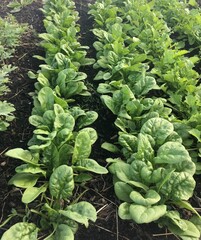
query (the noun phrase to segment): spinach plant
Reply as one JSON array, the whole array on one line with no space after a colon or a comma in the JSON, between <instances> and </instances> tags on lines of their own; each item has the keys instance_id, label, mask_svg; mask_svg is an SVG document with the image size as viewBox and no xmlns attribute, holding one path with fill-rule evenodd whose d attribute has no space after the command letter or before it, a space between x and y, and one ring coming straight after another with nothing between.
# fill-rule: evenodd
<instances>
[{"instance_id":1,"label":"spinach plant","mask_svg":"<svg viewBox=\"0 0 201 240\"><path fill-rule=\"evenodd\" d=\"M34 0L14 0L8 4L7 7L13 9L9 12L14 13L21 11L22 8L32 3L33 3Z\"/></svg>"},{"instance_id":2,"label":"spinach plant","mask_svg":"<svg viewBox=\"0 0 201 240\"><path fill-rule=\"evenodd\" d=\"M20 39L26 28L25 26L18 24L16 20L13 16L9 15L5 18L0 18L0 30L1 34L0 39L0 95L1 99L0 104L0 131L4 131L7 130L8 126L9 126L11 121L15 118L13 114L15 110L14 105L4 100L5 98L6 93L10 91L8 85L9 81L10 83L9 75L12 71L16 69L16 67L14 67L10 64L8 64L9 60L13 55L16 49L20 42Z\"/></svg>"},{"instance_id":3,"label":"spinach plant","mask_svg":"<svg viewBox=\"0 0 201 240\"><path fill-rule=\"evenodd\" d=\"M89 220L95 221L97 217L96 210L92 204L84 201L78 202L79 196L76 200L73 195L76 185L83 184L92 178L92 173L104 174L108 173L107 169L98 164L98 162L90 158L93 145L97 139L97 132L90 126L98 117L97 112L84 110L76 104L74 96L78 94L86 96L89 95L85 84L86 74L79 71L80 66L89 64L94 62L94 60L86 58L86 48L80 45L77 34L79 30L79 26L77 25L78 13L74 10L75 6L72 0L47 0L44 4L43 10L45 18L44 23L47 32L40 35L42 39L41 46L45 49L46 53L45 57L37 56L35 57L45 60L37 74L30 72L29 76L33 78L37 78L35 85L35 91L33 95L34 105L29 121L35 128L33 135L28 144L29 150L18 148L9 150L6 154L7 156L21 160L23 164L16 168L16 174L10 179L9 183L23 189L22 202L26 204L25 215L22 222L18 222L5 232L1 239L7 239L14 235L21 239L22 236L28 239L37 239L40 233L44 233L47 239L64 239L73 240L78 227L78 223L82 224L88 227ZM36 215L41 219L36 223L31 223L34 215Z\"/></svg>"},{"instance_id":4,"label":"spinach plant","mask_svg":"<svg viewBox=\"0 0 201 240\"><path fill-rule=\"evenodd\" d=\"M93 31L98 40L93 44L97 51L97 61L94 65L94 69L100 69L94 80L101 81L97 90L101 95L102 101L111 111L117 117L115 123L119 131L115 144L104 143L102 147L117 154L117 158L108 158L107 161L111 164L109 170L113 175L115 192L121 203L119 207L119 216L123 219L132 220L138 224L156 221L159 225L168 227L173 233L184 239L188 237L195 239L200 239L199 224L190 219L184 220L175 209L179 207L188 209L200 219L199 213L187 202L193 194L195 183L193 176L196 170L196 166L183 142L185 138L179 129L182 125L177 118L174 109L160 93L167 86L161 84L161 80L156 79L153 74L149 74L149 65L159 63L161 55L165 49L171 48L171 40L167 25L162 23L156 14L150 11L151 4L144 5L136 1L106 1L100 0L91 6L90 14L94 16L95 24ZM174 51L181 57L185 52ZM169 67L168 62L165 67Z\"/></svg>"},{"instance_id":5,"label":"spinach plant","mask_svg":"<svg viewBox=\"0 0 201 240\"><path fill-rule=\"evenodd\" d=\"M188 57L184 56L189 52L182 50L179 43L175 43L171 38L171 32L166 23L161 17L160 12L153 12L153 2L143 1L143 5L137 1L126 1L123 3L119 1L109 2L97 2L95 6L99 7L101 14L101 18L92 5L90 13L96 17L96 27L93 31L99 41L94 42L94 46L97 51L104 54L97 54L98 61L94 66L96 69L101 68L94 80L99 80L104 79L106 83L101 83L98 89L107 91L108 83L113 78L112 85L115 86L114 79L119 82L125 79L132 78L129 74L129 70L138 71L145 67L148 77L154 77L161 90L157 95L167 99L167 105L171 107L174 111L175 122L180 122L182 119L182 125L186 133L182 135L185 146L190 149L189 143L191 142L191 146L197 151L191 151L190 153L197 166L197 173L200 173L199 151L200 151L200 126L198 118L200 110L200 96L199 75L193 68L198 60L197 56ZM186 141L186 134L191 140ZM112 71L108 70L109 67Z\"/></svg>"}]
</instances>

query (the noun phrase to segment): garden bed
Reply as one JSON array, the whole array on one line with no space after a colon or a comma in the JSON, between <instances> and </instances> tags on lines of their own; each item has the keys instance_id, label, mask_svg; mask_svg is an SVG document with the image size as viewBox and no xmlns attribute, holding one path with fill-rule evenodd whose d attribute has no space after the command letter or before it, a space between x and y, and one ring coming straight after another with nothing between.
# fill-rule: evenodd
<instances>
[{"instance_id":1,"label":"garden bed","mask_svg":"<svg viewBox=\"0 0 201 240\"><path fill-rule=\"evenodd\" d=\"M34 80L29 79L27 75L28 71L37 72L42 61L33 58L33 55L44 55L43 49L38 46L40 40L36 35L45 31L43 25L43 15L40 10L42 5L40 0L36 0L32 4L25 7L18 13L13 14L20 23L27 23L29 27L27 31L23 36L22 41L10 63L18 67L11 75L11 82L10 86L11 92L6 95L6 99L13 103L16 109L15 114L15 119L6 132L1 132L0 145L0 175L1 179L0 188L0 224L5 221L13 208L22 213L24 208L20 200L22 195L20 189L7 185L8 181L12 177L19 162L4 156L4 154L7 150L18 147L26 149L27 143L32 136L33 127L29 125L28 119L33 106L32 98L29 93L34 91ZM98 218L96 222L90 224L88 229L80 227L75 237L76 240L108 240L132 240L157 239L161 240L168 239L170 240L179 239L164 228L158 228L156 224L147 224L139 225L126 221L121 220L118 216L118 208L119 202L115 196L113 186L112 178L109 174L101 176L95 176L91 182L85 185L86 192L81 198L81 200L86 200L94 205L98 213ZM96 86L92 85L94 77L97 73L92 66L81 67L81 71L88 73L87 85L93 95L85 99L77 97L78 104L88 110L93 110L97 112L99 116L97 121L92 125L98 133L99 138L93 149L92 158L97 160L101 165L106 166L105 159L109 157L108 152L100 147L104 141L110 141L116 133L114 126L107 123L114 122L114 116L102 105L99 95L96 91ZM89 46L88 57L95 57L96 53L92 45L95 40L95 38L90 30L93 28L93 21L88 16L88 3L95 2L91 0L76 0L76 6L80 16L79 24L81 25L80 40L81 44ZM200 178L197 176L197 183L195 193L191 201L194 207L199 208L201 207L200 201L201 197L201 185ZM0 16L3 17L9 12L7 5L9 1L4 0L0 7ZM0 235L14 223L15 219L0 229ZM84 188L78 187L75 199ZM188 212L183 212L184 217L188 216ZM111 153L111 157L116 156Z\"/></svg>"}]
</instances>

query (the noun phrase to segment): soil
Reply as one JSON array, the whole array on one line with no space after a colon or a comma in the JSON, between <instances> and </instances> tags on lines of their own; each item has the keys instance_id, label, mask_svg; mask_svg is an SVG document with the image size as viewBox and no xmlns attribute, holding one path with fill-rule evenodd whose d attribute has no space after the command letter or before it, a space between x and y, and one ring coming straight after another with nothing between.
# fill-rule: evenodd
<instances>
[{"instance_id":1,"label":"soil","mask_svg":"<svg viewBox=\"0 0 201 240\"><path fill-rule=\"evenodd\" d=\"M24 8L18 13L13 14L20 23L28 23L29 27L28 31L23 36L21 45L17 49L15 55L9 62L18 67L11 75L12 84L10 86L11 91L5 98L15 105L16 110L15 115L15 119L7 131L0 134L0 221L0 225L7 217L13 208L20 212L25 208L20 200L21 196L20 190L8 185L8 181L13 175L15 171L15 167L19 165L18 161L5 157L4 154L8 149L19 147L26 149L28 140L32 137L33 128L29 124L28 119L31 114L32 104L32 99L29 93L34 91L34 81L28 78L27 73L30 70L35 72L39 69L40 61L33 58L33 55L44 55L43 50L38 46L39 40L37 34L45 31L43 27L43 15L39 9L42 5L41 0L35 0L32 4ZM163 240L165 239L170 240L179 239L166 231L168 230L158 228L156 224L142 225L138 225L118 218L117 209L119 203L114 194L111 175L105 176L95 176L94 180L87 186L89 190L82 196L82 200L86 200L92 203L98 211L98 219L95 223L91 223L87 230L81 225L75 237L76 240L152 240ZM113 120L113 117L108 110L103 107L101 103L98 95L92 87L92 82L96 73L92 67L87 67L80 70L88 73L88 87L91 89L92 97L82 101L78 98L80 105L97 111L100 117L94 125L94 128L98 131L99 139L94 148L93 153L93 158L97 159L101 164L105 165L105 160L109 154L99 147L104 140L115 138L116 131L113 126L108 129L108 121ZM92 20L88 18L87 12L88 10L87 4L95 0L76 0L76 7L80 14L80 21L81 27L80 42L84 45L90 46L89 57L95 57L95 52L92 45L95 40L93 36L89 30L92 28ZM195 206L201 207L200 201L201 185L200 180L196 189L196 194L192 200ZM4 18L9 11L7 7L9 0L1 0L0 9L0 16ZM14 223L14 221L12 221L0 229L0 235ZM81 191L81 188L76 191Z\"/></svg>"}]
</instances>

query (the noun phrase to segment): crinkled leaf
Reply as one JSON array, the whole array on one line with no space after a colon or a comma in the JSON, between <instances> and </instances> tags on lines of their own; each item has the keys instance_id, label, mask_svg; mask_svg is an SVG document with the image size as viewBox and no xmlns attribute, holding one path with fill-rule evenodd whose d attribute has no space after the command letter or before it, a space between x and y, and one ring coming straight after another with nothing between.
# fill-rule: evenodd
<instances>
[{"instance_id":1,"label":"crinkled leaf","mask_svg":"<svg viewBox=\"0 0 201 240\"><path fill-rule=\"evenodd\" d=\"M133 176L132 171L130 164L129 164L123 162L119 162L112 164L109 168L110 172L111 172L116 175L118 179L122 181L138 188L141 188L147 191L147 186L144 184L140 182L136 181L135 182L133 178L136 176Z\"/></svg>"},{"instance_id":2,"label":"crinkled leaf","mask_svg":"<svg viewBox=\"0 0 201 240\"><path fill-rule=\"evenodd\" d=\"M13 239L18 240L37 240L38 230L38 229L35 225L35 224L23 222L18 222L20 223L17 223L8 229L3 235L1 239L2 240L9 240Z\"/></svg>"},{"instance_id":3,"label":"crinkled leaf","mask_svg":"<svg viewBox=\"0 0 201 240\"><path fill-rule=\"evenodd\" d=\"M40 103L42 109L46 111L46 110L50 110L53 109L54 103L54 94L52 89L48 87L44 87L39 91L38 95L38 99Z\"/></svg>"},{"instance_id":4,"label":"crinkled leaf","mask_svg":"<svg viewBox=\"0 0 201 240\"><path fill-rule=\"evenodd\" d=\"M160 146L164 143L167 137L174 131L173 124L166 120L167 119L157 118L152 118L147 121L147 123L146 121L142 127L140 132L144 134L148 134L151 135L156 142L157 145Z\"/></svg>"},{"instance_id":5,"label":"crinkled leaf","mask_svg":"<svg viewBox=\"0 0 201 240\"><path fill-rule=\"evenodd\" d=\"M163 163L168 164L177 164L182 162L183 161L191 161L191 159L188 152L182 144L178 142L167 142L161 146L158 150L157 155L158 156L154 158L154 162L157 164Z\"/></svg>"},{"instance_id":6,"label":"crinkled leaf","mask_svg":"<svg viewBox=\"0 0 201 240\"><path fill-rule=\"evenodd\" d=\"M60 210L59 213L73 220L83 224L84 224L87 228L89 224L88 221L90 220L94 222L96 221L97 217L96 209L90 203L86 202L82 201L84 202L81 202L71 205L66 208L66 210Z\"/></svg>"},{"instance_id":7,"label":"crinkled leaf","mask_svg":"<svg viewBox=\"0 0 201 240\"><path fill-rule=\"evenodd\" d=\"M49 187L51 195L57 199L66 199L71 196L74 188L73 172L72 168L66 165L61 165L53 171L52 175L50 176Z\"/></svg>"},{"instance_id":8,"label":"crinkled leaf","mask_svg":"<svg viewBox=\"0 0 201 240\"><path fill-rule=\"evenodd\" d=\"M148 206L149 207L133 204L131 204L129 210L131 217L136 223L140 224L145 223L149 223L159 219L161 217L166 213L166 205Z\"/></svg>"},{"instance_id":9,"label":"crinkled leaf","mask_svg":"<svg viewBox=\"0 0 201 240\"><path fill-rule=\"evenodd\" d=\"M161 197L160 196L156 191L152 190L148 190L148 192L144 195L146 196L142 196L139 192L135 191L133 191L130 193L130 197L134 203L145 206L149 206L154 204L160 201Z\"/></svg>"},{"instance_id":10,"label":"crinkled leaf","mask_svg":"<svg viewBox=\"0 0 201 240\"><path fill-rule=\"evenodd\" d=\"M98 118L98 114L94 111L88 111L85 116L81 116L78 120L76 124L80 127L78 128L82 128L87 126L91 124Z\"/></svg>"},{"instance_id":11,"label":"crinkled leaf","mask_svg":"<svg viewBox=\"0 0 201 240\"><path fill-rule=\"evenodd\" d=\"M157 89L159 88L157 84L156 85L156 80L152 77L147 76L145 77L142 76L136 83L134 87L134 91L136 94L137 95L143 95L147 94L150 90Z\"/></svg>"},{"instance_id":12,"label":"crinkled leaf","mask_svg":"<svg viewBox=\"0 0 201 240\"><path fill-rule=\"evenodd\" d=\"M88 133L83 131L84 132L79 132L77 136L76 136L74 148L72 160L73 164L74 163L80 160L88 158L91 152L91 141L90 137Z\"/></svg>"},{"instance_id":13,"label":"crinkled leaf","mask_svg":"<svg viewBox=\"0 0 201 240\"><path fill-rule=\"evenodd\" d=\"M120 134L119 138L119 142L122 147L126 148L129 152L133 152L136 151L137 147L137 137L134 136L130 134L125 133L121 133L123 134Z\"/></svg>"},{"instance_id":14,"label":"crinkled leaf","mask_svg":"<svg viewBox=\"0 0 201 240\"><path fill-rule=\"evenodd\" d=\"M120 205L118 209L118 214L121 219L126 220L131 220L132 218L130 212L130 204L126 202L121 204Z\"/></svg>"},{"instance_id":15,"label":"crinkled leaf","mask_svg":"<svg viewBox=\"0 0 201 240\"><path fill-rule=\"evenodd\" d=\"M96 130L92 128L88 127L86 128L85 128L79 131L80 132L87 132L90 138L91 144L94 144L98 138L98 136Z\"/></svg>"},{"instance_id":16,"label":"crinkled leaf","mask_svg":"<svg viewBox=\"0 0 201 240\"><path fill-rule=\"evenodd\" d=\"M185 172L177 173L179 172L173 172L172 171L171 176L164 184L161 188L160 190L160 194L162 194L166 197L164 198L170 199L173 201L187 200L191 197L192 197L195 186L195 181L193 177L189 174Z\"/></svg>"},{"instance_id":17,"label":"crinkled leaf","mask_svg":"<svg viewBox=\"0 0 201 240\"><path fill-rule=\"evenodd\" d=\"M28 164L25 164L21 165L15 168L15 171L18 173L30 173L35 174L39 173L38 174L40 173L44 176L46 176L46 171L37 166L32 165Z\"/></svg>"},{"instance_id":18,"label":"crinkled leaf","mask_svg":"<svg viewBox=\"0 0 201 240\"><path fill-rule=\"evenodd\" d=\"M200 232L196 226L191 222L187 220L181 219L178 212L174 211L170 211L163 217L165 218L162 218L160 223L163 225L167 226L170 231L176 235L180 237L184 240L199 240L200 238Z\"/></svg>"},{"instance_id":19,"label":"crinkled leaf","mask_svg":"<svg viewBox=\"0 0 201 240\"><path fill-rule=\"evenodd\" d=\"M148 136L140 133L138 136L137 143L137 152L135 158L140 160L144 160L144 159L148 161L152 161L154 156L154 151L150 142Z\"/></svg>"}]
</instances>

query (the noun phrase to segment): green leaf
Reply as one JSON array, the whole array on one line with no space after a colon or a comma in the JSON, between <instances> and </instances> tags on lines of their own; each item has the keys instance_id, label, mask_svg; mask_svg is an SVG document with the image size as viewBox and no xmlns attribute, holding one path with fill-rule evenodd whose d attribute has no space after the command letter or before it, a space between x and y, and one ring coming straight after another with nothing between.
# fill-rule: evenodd
<instances>
[{"instance_id":1,"label":"green leaf","mask_svg":"<svg viewBox=\"0 0 201 240\"><path fill-rule=\"evenodd\" d=\"M44 120L43 117L37 115L33 115L29 117L29 123L34 126L37 127L44 124Z\"/></svg>"},{"instance_id":2,"label":"green leaf","mask_svg":"<svg viewBox=\"0 0 201 240\"><path fill-rule=\"evenodd\" d=\"M98 114L94 111L89 111L85 113L85 116L81 116L76 123L79 127L80 128L82 128L92 124L98 117Z\"/></svg>"},{"instance_id":3,"label":"green leaf","mask_svg":"<svg viewBox=\"0 0 201 240\"><path fill-rule=\"evenodd\" d=\"M140 224L153 222L153 221L157 220L163 216L166 212L166 205L148 206L149 207L133 204L131 204L129 210L131 217L136 223Z\"/></svg>"},{"instance_id":4,"label":"green leaf","mask_svg":"<svg viewBox=\"0 0 201 240\"><path fill-rule=\"evenodd\" d=\"M143 197L140 193L136 191L132 191L130 194L130 197L134 203L145 206L149 206L154 204L160 201L161 197L160 196L156 191L152 190L148 190L148 191L145 195L145 197Z\"/></svg>"},{"instance_id":5,"label":"green leaf","mask_svg":"<svg viewBox=\"0 0 201 240\"><path fill-rule=\"evenodd\" d=\"M42 185L40 188L34 187L28 187L24 192L22 198L22 202L26 204L30 203L34 200L42 193L46 191L47 187L47 185L46 184Z\"/></svg>"},{"instance_id":6,"label":"green leaf","mask_svg":"<svg viewBox=\"0 0 201 240\"><path fill-rule=\"evenodd\" d=\"M118 182L115 183L114 186L116 196L122 201L128 202L128 203L130 202L131 204L132 201L130 197L130 194L133 190L133 188L127 184L123 182L118 181Z\"/></svg>"},{"instance_id":7,"label":"green leaf","mask_svg":"<svg viewBox=\"0 0 201 240\"><path fill-rule=\"evenodd\" d=\"M201 217L199 216L195 216L195 215L189 220L199 229L199 230L201 234Z\"/></svg>"},{"instance_id":8,"label":"green leaf","mask_svg":"<svg viewBox=\"0 0 201 240\"><path fill-rule=\"evenodd\" d=\"M37 240L38 230L38 229L35 225L35 224L23 222L18 222L20 223L17 223L8 229L3 235L1 239L2 240L9 240L13 239L18 240Z\"/></svg>"},{"instance_id":9,"label":"green leaf","mask_svg":"<svg viewBox=\"0 0 201 240\"><path fill-rule=\"evenodd\" d=\"M146 76L141 76L141 77L136 83L133 88L134 88L134 94L135 92L136 96L139 96L147 94L150 90L157 89L159 88L157 84L156 85L156 80L152 77L147 76L145 77Z\"/></svg>"},{"instance_id":10,"label":"green leaf","mask_svg":"<svg viewBox=\"0 0 201 240\"><path fill-rule=\"evenodd\" d=\"M44 111L51 110L53 109L54 103L54 94L52 89L48 87L44 87L39 91L38 95L38 99L40 103L42 108Z\"/></svg>"},{"instance_id":11,"label":"green leaf","mask_svg":"<svg viewBox=\"0 0 201 240\"><path fill-rule=\"evenodd\" d=\"M199 142L201 142L201 131L195 128L193 129L192 129L188 131L192 136L196 137Z\"/></svg>"},{"instance_id":12,"label":"green leaf","mask_svg":"<svg viewBox=\"0 0 201 240\"><path fill-rule=\"evenodd\" d=\"M57 199L67 199L71 196L74 189L73 171L72 168L66 165L61 165L53 171L52 175L50 176L49 187L49 188L51 195Z\"/></svg>"},{"instance_id":13,"label":"green leaf","mask_svg":"<svg viewBox=\"0 0 201 240\"><path fill-rule=\"evenodd\" d=\"M92 179L92 176L88 174L84 173L80 173L80 174L74 177L74 181L78 183L81 183L89 181Z\"/></svg>"},{"instance_id":14,"label":"green leaf","mask_svg":"<svg viewBox=\"0 0 201 240\"><path fill-rule=\"evenodd\" d=\"M116 145L106 142L105 142L101 145L101 149L102 148L108 151L113 153L117 153L120 152L120 151Z\"/></svg>"},{"instance_id":15,"label":"green leaf","mask_svg":"<svg viewBox=\"0 0 201 240\"><path fill-rule=\"evenodd\" d=\"M189 202L185 201L181 201L183 200L176 202L173 203L176 205L180 208L184 208L192 212L198 216L200 218L201 218L199 214L196 210Z\"/></svg>"},{"instance_id":16,"label":"green leaf","mask_svg":"<svg viewBox=\"0 0 201 240\"><path fill-rule=\"evenodd\" d=\"M44 87L49 87L50 84L48 79L41 73L39 73L37 79L40 84Z\"/></svg>"},{"instance_id":17,"label":"green leaf","mask_svg":"<svg viewBox=\"0 0 201 240\"><path fill-rule=\"evenodd\" d=\"M19 173L15 174L9 181L8 184L10 185L12 184L16 186L17 187L25 188L32 187L35 185L39 177L40 176L28 173Z\"/></svg>"},{"instance_id":18,"label":"green leaf","mask_svg":"<svg viewBox=\"0 0 201 240\"><path fill-rule=\"evenodd\" d=\"M132 218L130 212L130 204L126 202L121 204L120 205L118 209L118 213L120 218L124 220L131 220Z\"/></svg>"},{"instance_id":19,"label":"green leaf","mask_svg":"<svg viewBox=\"0 0 201 240\"><path fill-rule=\"evenodd\" d=\"M83 129L82 129L78 132L84 132L88 133L88 134L90 138L91 144L94 144L98 138L98 136L96 130L92 128L88 127Z\"/></svg>"},{"instance_id":20,"label":"green leaf","mask_svg":"<svg viewBox=\"0 0 201 240\"><path fill-rule=\"evenodd\" d=\"M36 79L37 77L37 75L31 71L27 71L29 72L27 74L30 79Z\"/></svg>"},{"instance_id":21,"label":"green leaf","mask_svg":"<svg viewBox=\"0 0 201 240\"><path fill-rule=\"evenodd\" d=\"M200 238L200 232L196 226L191 222L187 220L181 219L178 212L174 211L170 211L161 219L160 223L163 225L167 226L170 231L176 235L177 235L182 238L180 239L187 240L199 240Z\"/></svg>"},{"instance_id":22,"label":"green leaf","mask_svg":"<svg viewBox=\"0 0 201 240\"><path fill-rule=\"evenodd\" d=\"M119 141L120 145L128 150L128 151L133 153L134 152L138 149L136 149L137 143L137 139L138 141L137 137L130 134L124 133L123 134L121 133L119 137Z\"/></svg>"},{"instance_id":23,"label":"green leaf","mask_svg":"<svg viewBox=\"0 0 201 240\"><path fill-rule=\"evenodd\" d=\"M32 165L39 166L39 164L37 164L39 159L38 159L37 155L32 155L32 153L30 151L21 149L22 148L15 148L10 150L5 153L6 156L22 160L23 161L26 163L28 163Z\"/></svg>"},{"instance_id":24,"label":"green leaf","mask_svg":"<svg viewBox=\"0 0 201 240\"><path fill-rule=\"evenodd\" d=\"M144 134L148 134L151 135L156 142L157 145L160 146L164 143L167 137L174 131L173 124L166 120L167 119L159 118L151 118L147 122L146 121L142 127L140 132Z\"/></svg>"},{"instance_id":25,"label":"green leaf","mask_svg":"<svg viewBox=\"0 0 201 240\"><path fill-rule=\"evenodd\" d=\"M101 99L104 103L112 112L112 113L116 115L117 114L119 113L116 111L114 103L113 98L107 95L103 95L102 94Z\"/></svg>"},{"instance_id":26,"label":"green leaf","mask_svg":"<svg viewBox=\"0 0 201 240\"><path fill-rule=\"evenodd\" d=\"M12 105L12 104L5 101L1 102L3 101L0 101L0 116L10 116L12 112L16 111L15 110L14 105Z\"/></svg>"},{"instance_id":27,"label":"green leaf","mask_svg":"<svg viewBox=\"0 0 201 240\"><path fill-rule=\"evenodd\" d=\"M64 224L60 224L56 229L55 235L54 236L54 240L74 240L74 234L70 227L68 225Z\"/></svg>"},{"instance_id":28,"label":"green leaf","mask_svg":"<svg viewBox=\"0 0 201 240\"><path fill-rule=\"evenodd\" d=\"M99 165L95 160L91 159L83 159L79 161L77 161L75 166L73 166L73 170L74 169L81 171L88 171L93 172L99 174L107 174L108 172L106 168Z\"/></svg>"},{"instance_id":29,"label":"green leaf","mask_svg":"<svg viewBox=\"0 0 201 240\"><path fill-rule=\"evenodd\" d=\"M66 217L78 222L85 225L87 228L89 224L88 221L90 220L94 222L96 221L97 217L96 210L90 203L86 202L82 201L84 202L81 202L71 205L66 208L66 210L61 210L58 212Z\"/></svg>"},{"instance_id":30,"label":"green leaf","mask_svg":"<svg viewBox=\"0 0 201 240\"><path fill-rule=\"evenodd\" d=\"M165 163L168 164L178 164L182 162L183 161L191 161L191 159L188 152L182 144L178 142L167 142L161 146L158 150L157 155L158 156L154 158L154 162L157 164Z\"/></svg>"},{"instance_id":31,"label":"green leaf","mask_svg":"<svg viewBox=\"0 0 201 240\"><path fill-rule=\"evenodd\" d=\"M73 163L75 163L80 160L87 158L88 158L91 152L91 140L89 134L86 132L79 132L77 136L76 136L74 148L72 160Z\"/></svg>"},{"instance_id":32,"label":"green leaf","mask_svg":"<svg viewBox=\"0 0 201 240\"><path fill-rule=\"evenodd\" d=\"M40 173L44 176L46 176L46 171L41 169L40 167L28 164L25 164L21 165L15 168L15 171L18 173L27 173L38 174Z\"/></svg>"},{"instance_id":33,"label":"green leaf","mask_svg":"<svg viewBox=\"0 0 201 240\"><path fill-rule=\"evenodd\" d=\"M173 201L187 200L191 197L192 197L195 186L195 181L193 177L193 176L186 172L182 172L180 173L176 172L172 172L170 179L164 183L160 190L160 195L163 194L165 198L170 199Z\"/></svg>"}]
</instances>

